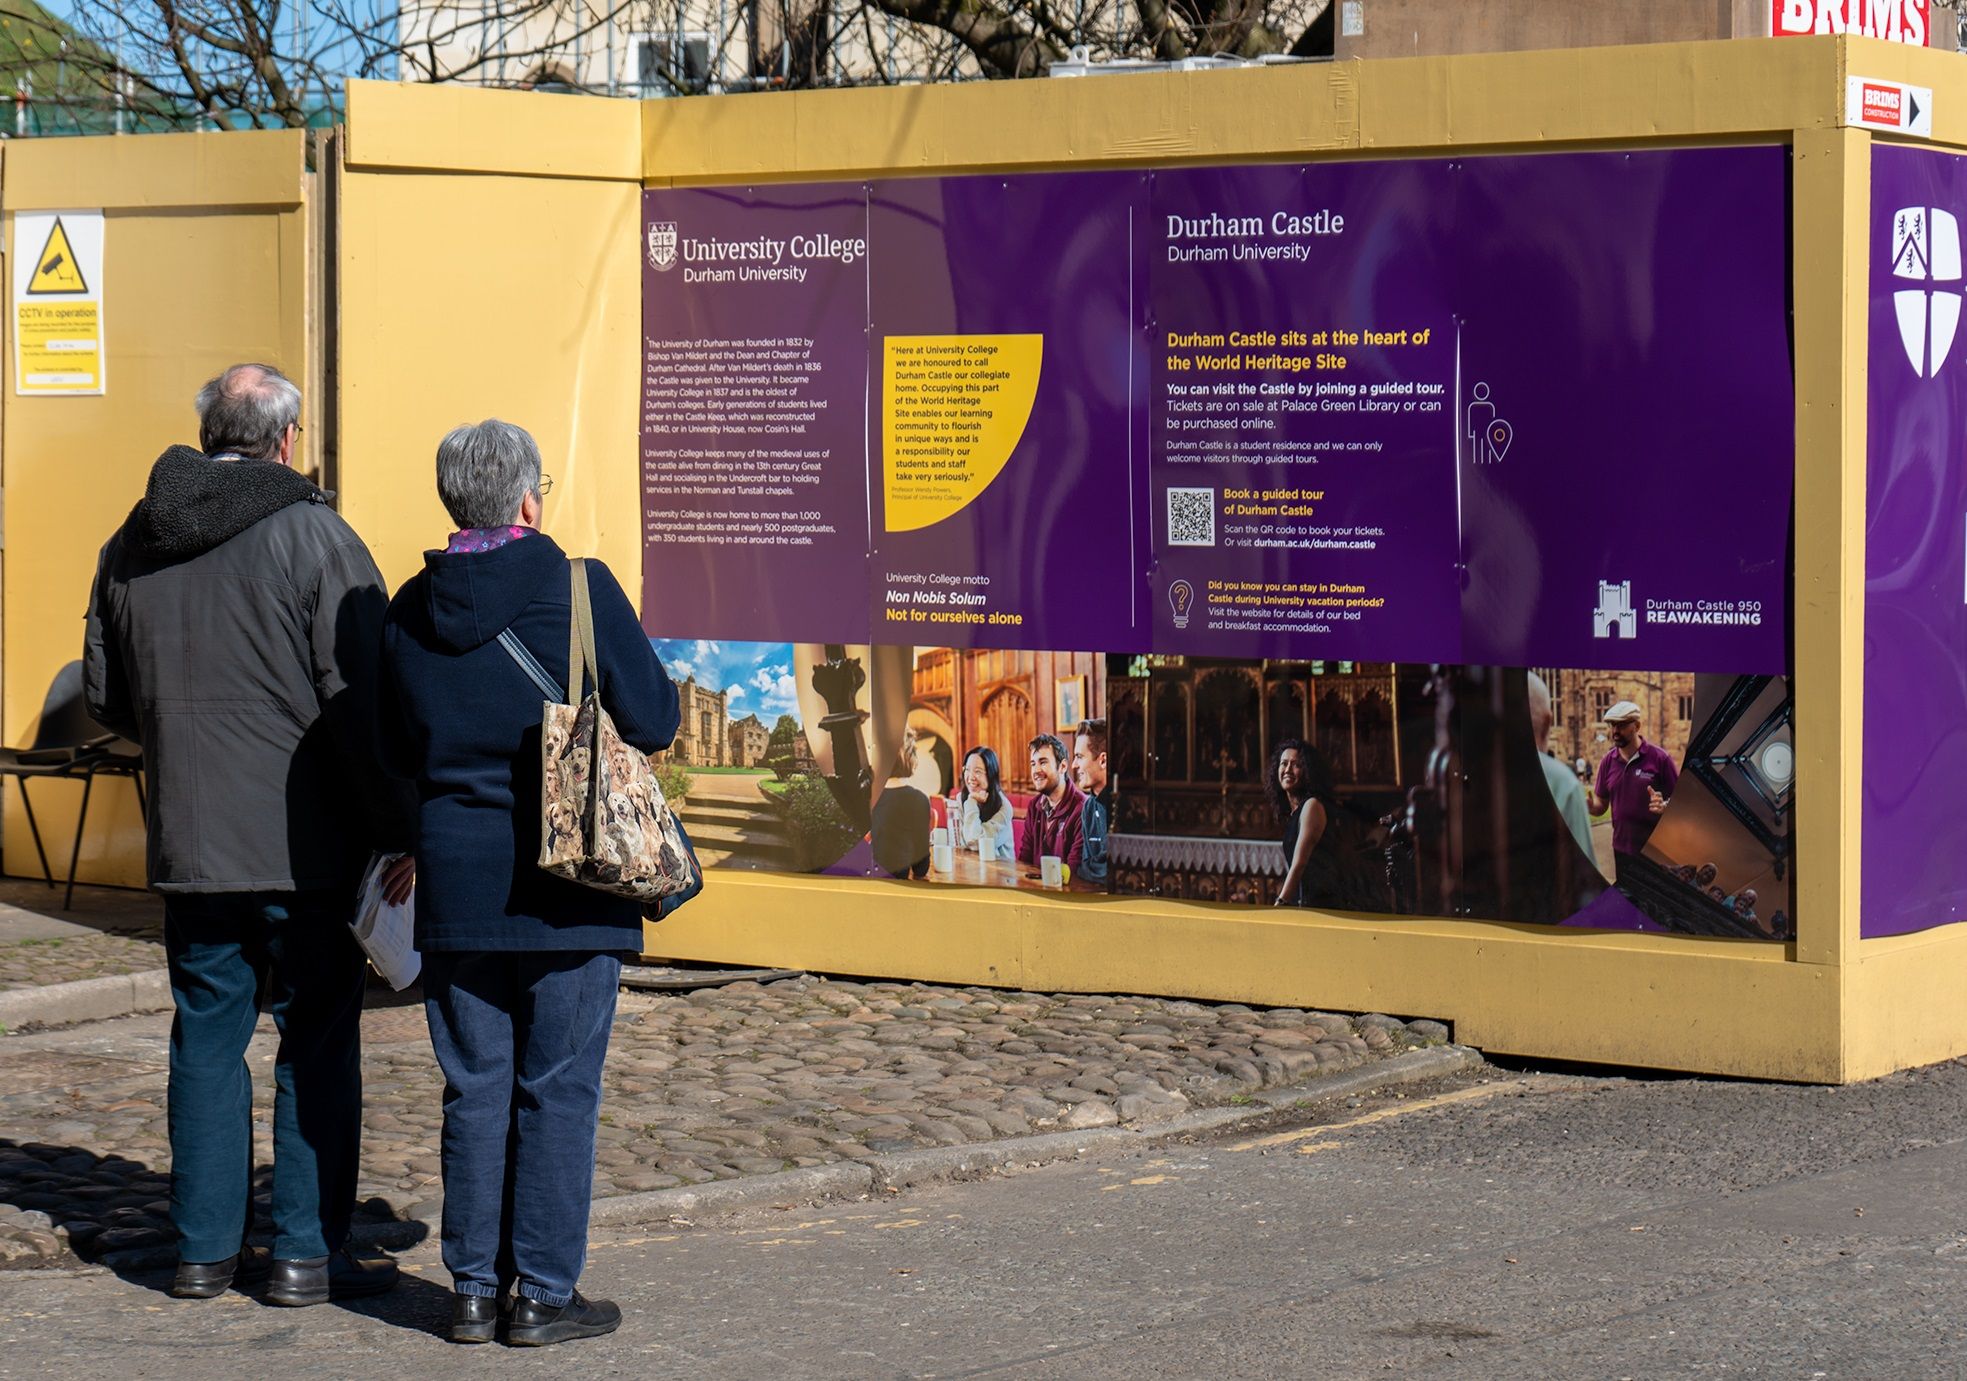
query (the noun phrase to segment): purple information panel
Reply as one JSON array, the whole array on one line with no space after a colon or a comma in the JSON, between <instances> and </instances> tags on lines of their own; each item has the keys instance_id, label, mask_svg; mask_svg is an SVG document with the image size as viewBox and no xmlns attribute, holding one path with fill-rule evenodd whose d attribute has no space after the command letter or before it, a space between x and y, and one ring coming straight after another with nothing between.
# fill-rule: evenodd
<instances>
[{"instance_id":1,"label":"purple information panel","mask_svg":"<svg viewBox=\"0 0 1967 1381\"><path fill-rule=\"evenodd\" d=\"M1963 569L1963 538L1967 536L1967 338L1962 338L1962 219L1967 217L1967 162L1952 154L1882 145L1873 149L1868 424L1861 935L1872 937L1915 931L1967 918L1967 817L1955 796L1967 766L1967 569Z\"/></svg>"},{"instance_id":2,"label":"purple information panel","mask_svg":"<svg viewBox=\"0 0 1967 1381\"><path fill-rule=\"evenodd\" d=\"M1784 155L1764 149L1169 172L1155 176L1152 219L1153 507L1158 516L1154 649L1168 652L1580 666L1606 660L1679 672L1785 672L1792 415L1784 256L1715 254L1716 223L1768 245L1786 239Z\"/></svg>"},{"instance_id":3,"label":"purple information panel","mask_svg":"<svg viewBox=\"0 0 1967 1381\"><path fill-rule=\"evenodd\" d=\"M876 636L957 646L1128 649L1144 645L1138 631L1148 534L1132 524L1130 360L1134 359L1128 236L1144 179L1138 174L924 179L876 184L871 204L873 403L882 428L874 469L874 621Z\"/></svg>"},{"instance_id":4,"label":"purple information panel","mask_svg":"<svg viewBox=\"0 0 1967 1381\"><path fill-rule=\"evenodd\" d=\"M1461 645L1454 448L1455 360L1452 265L1454 181L1445 162L1296 168L1232 168L1157 174L1148 241L1153 362L1151 484L1158 531L1153 601L1155 651L1225 655L1457 662Z\"/></svg>"},{"instance_id":5,"label":"purple information panel","mask_svg":"<svg viewBox=\"0 0 1967 1381\"><path fill-rule=\"evenodd\" d=\"M1463 604L1463 660L1508 665L1584 666L1600 663L1706 673L1785 675L1789 666L1790 515L1793 497L1794 399L1788 330L1787 171L1784 150L1769 148L1464 160L1456 166L1462 548L1468 571ZM1738 253L1719 242L1763 245L1763 253Z\"/></svg>"},{"instance_id":6,"label":"purple information panel","mask_svg":"<svg viewBox=\"0 0 1967 1381\"><path fill-rule=\"evenodd\" d=\"M867 369L865 310L869 270L866 197L860 186L644 192L644 372L641 437L645 583L670 632L676 636L866 642L868 634Z\"/></svg>"},{"instance_id":7,"label":"purple information panel","mask_svg":"<svg viewBox=\"0 0 1967 1381\"><path fill-rule=\"evenodd\" d=\"M645 573L703 637L923 640L962 646L1065 646L1202 655L1640 667L1726 674L1786 673L1791 403L1783 257L1715 253L1713 225L1750 244L1784 242L1784 152L1773 148L901 181L737 192L646 192Z\"/></svg>"},{"instance_id":8,"label":"purple information panel","mask_svg":"<svg viewBox=\"0 0 1967 1381\"><path fill-rule=\"evenodd\" d=\"M888 874L968 885L1090 890L1767 939L1794 936L1789 592L1794 452L1787 149L1772 146L945 178L645 193L643 488L648 629L688 702L675 760L707 773L686 804L726 866ZM1960 646L1967 497L1947 464L1966 362L1941 371L1962 301L1952 158L1880 151L1879 237L1907 251L1879 264L1874 309L1873 564L1867 735L1915 735L1922 753L1877 745L1867 758L1867 934L1959 917L1967 830L1930 805L1967 749L1967 691L1940 649Z\"/></svg>"}]
</instances>

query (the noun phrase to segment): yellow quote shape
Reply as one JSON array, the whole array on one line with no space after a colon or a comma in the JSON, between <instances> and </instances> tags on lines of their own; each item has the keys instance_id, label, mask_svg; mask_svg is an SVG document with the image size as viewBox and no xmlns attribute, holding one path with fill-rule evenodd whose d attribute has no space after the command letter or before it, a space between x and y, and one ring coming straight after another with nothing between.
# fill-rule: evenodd
<instances>
[{"instance_id":1,"label":"yellow quote shape","mask_svg":"<svg viewBox=\"0 0 1967 1381\"><path fill-rule=\"evenodd\" d=\"M951 517L977 497L1001 472L1022 437L1034 403L1042 365L1043 337L1039 334L892 336L885 339L883 377L884 529L893 532L919 530Z\"/></svg>"}]
</instances>

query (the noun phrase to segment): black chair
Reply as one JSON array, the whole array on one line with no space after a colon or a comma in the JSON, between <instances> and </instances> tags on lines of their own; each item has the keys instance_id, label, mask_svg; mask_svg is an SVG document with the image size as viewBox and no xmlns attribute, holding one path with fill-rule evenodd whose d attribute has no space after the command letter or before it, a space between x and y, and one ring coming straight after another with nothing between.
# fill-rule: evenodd
<instances>
[{"instance_id":1,"label":"black chair","mask_svg":"<svg viewBox=\"0 0 1967 1381\"><path fill-rule=\"evenodd\" d=\"M141 749L111 733L89 716L84 698L82 665L79 660L62 667L49 687L33 742L25 748L0 748L0 778L17 777L30 829L47 884L52 889L55 885L28 791L28 781L33 778L81 780L83 795L76 825L63 909L71 908L75 878L94 779L98 776L127 776L133 781L141 810L147 816L147 801L143 783Z\"/></svg>"}]
</instances>

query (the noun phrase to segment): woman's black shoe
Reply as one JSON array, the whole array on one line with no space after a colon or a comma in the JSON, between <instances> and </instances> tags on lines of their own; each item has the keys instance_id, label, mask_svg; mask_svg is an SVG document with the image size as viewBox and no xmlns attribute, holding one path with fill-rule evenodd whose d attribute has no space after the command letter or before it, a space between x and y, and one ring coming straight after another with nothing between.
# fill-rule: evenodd
<instances>
[{"instance_id":1,"label":"woman's black shoe","mask_svg":"<svg viewBox=\"0 0 1967 1381\"><path fill-rule=\"evenodd\" d=\"M450 1339L457 1343L481 1343L494 1341L499 1313L499 1301L495 1298L460 1293L455 1293Z\"/></svg>"},{"instance_id":2,"label":"woman's black shoe","mask_svg":"<svg viewBox=\"0 0 1967 1381\"><path fill-rule=\"evenodd\" d=\"M506 1341L512 1346L538 1346L603 1335L616 1331L621 1321L621 1310L611 1301L588 1301L576 1291L567 1304L556 1308L522 1296L515 1300Z\"/></svg>"}]
</instances>

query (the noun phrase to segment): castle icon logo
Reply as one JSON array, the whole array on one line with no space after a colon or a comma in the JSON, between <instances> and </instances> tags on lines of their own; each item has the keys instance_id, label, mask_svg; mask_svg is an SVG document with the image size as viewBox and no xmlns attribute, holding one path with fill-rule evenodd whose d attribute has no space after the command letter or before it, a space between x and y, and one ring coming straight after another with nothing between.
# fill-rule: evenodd
<instances>
[{"instance_id":1,"label":"castle icon logo","mask_svg":"<svg viewBox=\"0 0 1967 1381\"><path fill-rule=\"evenodd\" d=\"M1600 580L1598 584L1598 602L1593 615L1593 635L1599 639L1619 638L1630 639L1636 638L1638 618L1632 603L1630 580L1616 583Z\"/></svg>"},{"instance_id":2,"label":"castle icon logo","mask_svg":"<svg viewBox=\"0 0 1967 1381\"><path fill-rule=\"evenodd\" d=\"M1922 377L1934 377L1949 355L1960 320L1963 298L1961 243L1958 222L1952 213L1928 207L1907 207L1896 212L1893 221L1891 270L1894 277L1918 283L1893 292L1894 307L1901 340L1912 367Z\"/></svg>"}]
</instances>

